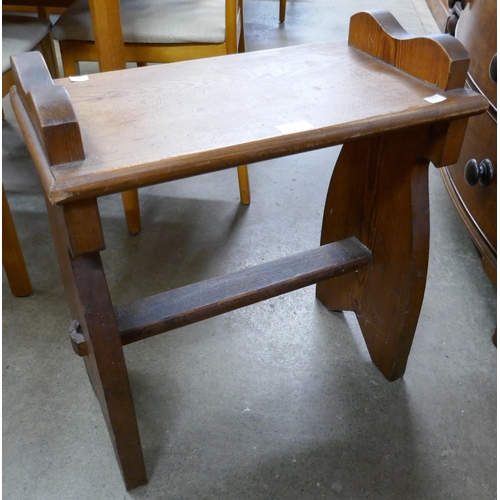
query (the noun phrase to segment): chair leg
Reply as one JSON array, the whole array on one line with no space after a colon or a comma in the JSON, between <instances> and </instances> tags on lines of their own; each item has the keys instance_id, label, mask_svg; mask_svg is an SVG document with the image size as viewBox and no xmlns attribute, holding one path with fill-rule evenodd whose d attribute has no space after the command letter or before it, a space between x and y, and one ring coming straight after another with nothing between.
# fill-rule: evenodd
<instances>
[{"instance_id":1,"label":"chair leg","mask_svg":"<svg viewBox=\"0 0 500 500\"><path fill-rule=\"evenodd\" d=\"M13 295L20 297L29 295L32 291L32 287L19 241L4 187L2 184L2 260L6 275Z\"/></svg>"},{"instance_id":2,"label":"chair leg","mask_svg":"<svg viewBox=\"0 0 500 500\"><path fill-rule=\"evenodd\" d=\"M75 76L79 74L78 62L76 60L74 56L73 46L70 41L60 41L59 43L61 55L64 77Z\"/></svg>"},{"instance_id":3,"label":"chair leg","mask_svg":"<svg viewBox=\"0 0 500 500\"><path fill-rule=\"evenodd\" d=\"M50 33L41 41L42 52L52 78L58 78L60 77L56 54L54 41ZM37 14L40 19L45 19L50 20L50 15L49 15L47 7L43 6L37 6Z\"/></svg>"},{"instance_id":4,"label":"chair leg","mask_svg":"<svg viewBox=\"0 0 500 500\"><path fill-rule=\"evenodd\" d=\"M284 23L285 19L286 7L286 0L280 0L279 9L279 21L280 23Z\"/></svg>"},{"instance_id":5,"label":"chair leg","mask_svg":"<svg viewBox=\"0 0 500 500\"><path fill-rule=\"evenodd\" d=\"M242 53L246 51L245 43L245 39L244 18L244 14L243 1L241 0L241 2L239 2L239 13L240 17L239 21L240 27L240 33L239 38L237 44L237 51L238 53Z\"/></svg>"},{"instance_id":6,"label":"chair leg","mask_svg":"<svg viewBox=\"0 0 500 500\"><path fill-rule=\"evenodd\" d=\"M141 219L139 197L137 188L133 190L127 191L122 193L122 202L123 202L128 231L132 234L138 234L141 230Z\"/></svg>"},{"instance_id":7,"label":"chair leg","mask_svg":"<svg viewBox=\"0 0 500 500\"><path fill-rule=\"evenodd\" d=\"M59 78L59 69L57 64L57 60L55 54L54 42L52 38L49 33L41 42L40 45L43 56L46 62L47 66L52 78Z\"/></svg>"},{"instance_id":8,"label":"chair leg","mask_svg":"<svg viewBox=\"0 0 500 500\"><path fill-rule=\"evenodd\" d=\"M250 193L250 187L248 173L248 169L246 165L237 167L238 179L239 183L240 197L241 203L244 205L249 205L251 200Z\"/></svg>"}]
</instances>

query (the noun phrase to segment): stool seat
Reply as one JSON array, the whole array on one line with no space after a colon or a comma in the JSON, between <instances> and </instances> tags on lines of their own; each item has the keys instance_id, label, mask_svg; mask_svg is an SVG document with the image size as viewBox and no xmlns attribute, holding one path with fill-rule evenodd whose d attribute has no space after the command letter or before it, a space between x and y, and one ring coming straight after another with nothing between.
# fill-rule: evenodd
<instances>
[{"instance_id":1,"label":"stool seat","mask_svg":"<svg viewBox=\"0 0 500 500\"><path fill-rule=\"evenodd\" d=\"M138 44L144 43L155 44L183 44L187 43L220 44L225 42L226 38L225 9L225 0L191 0L189 9L186 8L186 2L181 0L121 0L120 5L121 17L124 42ZM61 16L54 26L52 33L55 39L62 40L94 41L94 38L88 0L76 0Z\"/></svg>"},{"instance_id":2,"label":"stool seat","mask_svg":"<svg viewBox=\"0 0 500 500\"><path fill-rule=\"evenodd\" d=\"M30 51L44 39L50 32L51 23L49 20L26 16L2 15L2 75L11 68L10 60L10 56Z\"/></svg>"}]
</instances>

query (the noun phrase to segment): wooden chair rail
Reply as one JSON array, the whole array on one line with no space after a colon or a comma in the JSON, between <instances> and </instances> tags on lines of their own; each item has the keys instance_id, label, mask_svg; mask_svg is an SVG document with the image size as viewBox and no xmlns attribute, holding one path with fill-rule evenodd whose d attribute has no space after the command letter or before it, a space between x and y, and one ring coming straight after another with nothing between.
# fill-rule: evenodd
<instances>
[{"instance_id":1,"label":"wooden chair rail","mask_svg":"<svg viewBox=\"0 0 500 500\"><path fill-rule=\"evenodd\" d=\"M115 312L122 345L129 344L237 309L329 279L364 268L372 262L372 253L354 237L341 241L332 243L310 250L238 271L152 296L116 307ZM83 356L88 355L88 347L77 326L73 324L70 329L73 348L78 355Z\"/></svg>"},{"instance_id":2,"label":"wooden chair rail","mask_svg":"<svg viewBox=\"0 0 500 500\"><path fill-rule=\"evenodd\" d=\"M333 243L287 257L160 294L114 308L123 345L209 318L328 279L361 269L371 262L371 252L354 237L343 241Z\"/></svg>"}]
</instances>

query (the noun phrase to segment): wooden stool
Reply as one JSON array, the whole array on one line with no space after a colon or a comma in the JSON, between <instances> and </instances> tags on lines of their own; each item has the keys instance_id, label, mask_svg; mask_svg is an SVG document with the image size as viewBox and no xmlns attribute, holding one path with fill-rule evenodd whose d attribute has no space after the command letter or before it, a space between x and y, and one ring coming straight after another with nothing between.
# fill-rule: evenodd
<instances>
[{"instance_id":1,"label":"wooden stool","mask_svg":"<svg viewBox=\"0 0 500 500\"><path fill-rule=\"evenodd\" d=\"M317 282L318 299L329 309L355 311L373 362L389 381L403 376L422 303L426 281L429 239L428 165L451 165L458 157L468 117L486 111L486 99L463 88L468 64L467 54L458 41L444 34L422 39L409 36L388 12L359 13L351 19L349 41L309 45L92 75L87 82L52 81L32 54L13 58L17 86L11 92L12 105L42 181L63 280L72 315L71 338L75 352L82 356L104 414L127 489L147 483L147 479L126 365L122 346ZM328 146L344 144L333 174L326 201L320 246L300 254L114 307L99 254L105 247L96 197Z\"/></svg>"}]
</instances>

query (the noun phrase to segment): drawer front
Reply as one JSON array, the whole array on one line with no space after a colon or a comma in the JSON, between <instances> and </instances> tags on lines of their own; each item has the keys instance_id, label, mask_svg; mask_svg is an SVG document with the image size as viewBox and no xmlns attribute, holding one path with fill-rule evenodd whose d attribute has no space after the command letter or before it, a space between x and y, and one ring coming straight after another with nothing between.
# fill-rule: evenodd
<instances>
[{"instance_id":1,"label":"drawer front","mask_svg":"<svg viewBox=\"0 0 500 500\"><path fill-rule=\"evenodd\" d=\"M469 73L476 84L494 106L495 108L497 103L496 90L496 84L490 79L490 64L494 56L497 52L497 0L467 0L456 27L455 37L464 45L469 54L470 60Z\"/></svg>"},{"instance_id":2,"label":"drawer front","mask_svg":"<svg viewBox=\"0 0 500 500\"><path fill-rule=\"evenodd\" d=\"M496 224L497 190L497 169L496 122L490 114L486 113L475 117L470 118L464 142L458 163L452 166L445 167L457 196L464 209L469 215L471 221L466 222L470 232L474 232L474 239L479 239L496 254L497 232ZM479 183L473 186L468 185L465 180L464 173L465 166L470 159L476 159L478 163L485 159L489 159L492 163L494 172L492 181L487 187L483 187Z\"/></svg>"}]
</instances>

